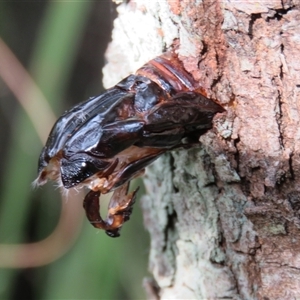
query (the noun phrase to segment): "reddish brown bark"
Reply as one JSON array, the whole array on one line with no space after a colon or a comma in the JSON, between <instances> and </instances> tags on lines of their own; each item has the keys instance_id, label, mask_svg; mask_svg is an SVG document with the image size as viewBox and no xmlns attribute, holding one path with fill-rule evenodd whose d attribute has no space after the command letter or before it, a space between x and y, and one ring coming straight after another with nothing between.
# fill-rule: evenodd
<instances>
[{"instance_id":1,"label":"reddish brown bark","mask_svg":"<svg viewBox=\"0 0 300 300\"><path fill-rule=\"evenodd\" d=\"M300 297L300 162L299 154L300 146L300 1L229 1L188 1L130 2L121 6L112 43L107 54L109 63L105 70L106 75L119 68L119 73L132 71L165 49L175 48L186 68L200 83L210 97L218 100L227 110L227 114L216 117L214 129L200 138L201 146L192 149L175 151L161 158L147 170L146 184L149 193L142 202L146 226L151 236L150 268L158 287L152 289L157 298L181 299L185 298L198 299L232 298L251 299L292 299ZM152 291L148 280L147 290ZM121 79L117 75L113 81Z\"/></svg>"}]
</instances>

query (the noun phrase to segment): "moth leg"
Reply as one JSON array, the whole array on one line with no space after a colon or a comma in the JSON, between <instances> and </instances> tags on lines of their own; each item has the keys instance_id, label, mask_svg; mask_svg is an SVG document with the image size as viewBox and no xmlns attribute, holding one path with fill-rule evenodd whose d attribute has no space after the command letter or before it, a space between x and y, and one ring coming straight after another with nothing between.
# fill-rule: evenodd
<instances>
[{"instance_id":1,"label":"moth leg","mask_svg":"<svg viewBox=\"0 0 300 300\"><path fill-rule=\"evenodd\" d=\"M100 214L99 209L100 209L99 200L100 192L90 191L85 197L83 206L86 212L86 215L91 224L96 228L105 230L108 235L112 237L116 237L121 236L119 232L124 222L128 221L132 212L132 207L135 202L136 195L138 188L134 191L128 194L129 183L123 185L116 189L110 201L107 219L103 220Z\"/></svg>"},{"instance_id":2,"label":"moth leg","mask_svg":"<svg viewBox=\"0 0 300 300\"><path fill-rule=\"evenodd\" d=\"M133 205L136 199L136 195L139 189L139 187L132 192L128 194L129 182L121 186L114 192L109 204L108 211L108 216L107 220L110 225L106 230L106 234L112 237L116 237L121 236L119 232L124 223L129 220L133 209Z\"/></svg>"},{"instance_id":3,"label":"moth leg","mask_svg":"<svg viewBox=\"0 0 300 300\"><path fill-rule=\"evenodd\" d=\"M149 147L149 154L146 156L141 158L137 158L137 159L131 162L125 167L123 169L119 170L118 174L110 181L108 186L107 187L108 191L115 187L115 186L119 186L124 184L127 182L144 174L144 171L147 166L155 160L162 154L167 150L157 149L150 149Z\"/></svg>"},{"instance_id":4,"label":"moth leg","mask_svg":"<svg viewBox=\"0 0 300 300\"><path fill-rule=\"evenodd\" d=\"M91 224L96 228L106 230L107 224L101 217L100 215L99 208L100 210L99 201L100 193L101 192L97 191L96 192L91 190L85 197L84 199L83 206L86 212L86 215Z\"/></svg>"}]
</instances>

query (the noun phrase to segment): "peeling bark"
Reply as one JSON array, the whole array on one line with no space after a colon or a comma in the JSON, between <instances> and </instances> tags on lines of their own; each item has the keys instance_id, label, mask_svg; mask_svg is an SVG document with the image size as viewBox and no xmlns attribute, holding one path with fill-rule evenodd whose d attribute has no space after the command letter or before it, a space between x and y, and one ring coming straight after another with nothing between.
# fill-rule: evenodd
<instances>
[{"instance_id":1,"label":"peeling bark","mask_svg":"<svg viewBox=\"0 0 300 300\"><path fill-rule=\"evenodd\" d=\"M104 81L107 86L111 86L152 58L171 48L175 48L186 69L199 81L210 98L217 99L227 110L227 114L215 118L214 129L201 137L199 146L191 149L174 151L160 158L148 168L145 181L148 192L142 202L145 224L150 233L151 243L149 267L155 281L145 281L151 299L202 299L230 298L237 299L294 299L300 297L300 128L300 0L228 1L199 0L187 1L141 1L119 5L112 42L107 52L108 63L104 70Z\"/></svg>"}]
</instances>

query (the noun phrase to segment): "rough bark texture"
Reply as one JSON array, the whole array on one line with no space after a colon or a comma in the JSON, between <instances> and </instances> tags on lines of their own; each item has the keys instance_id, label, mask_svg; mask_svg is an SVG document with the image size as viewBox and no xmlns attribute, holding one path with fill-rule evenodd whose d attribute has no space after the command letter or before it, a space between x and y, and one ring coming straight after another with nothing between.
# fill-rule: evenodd
<instances>
[{"instance_id":1,"label":"rough bark texture","mask_svg":"<svg viewBox=\"0 0 300 300\"><path fill-rule=\"evenodd\" d=\"M227 110L227 114L215 118L215 128L200 138L201 144L193 149L175 151L162 157L147 169L146 185L149 193L142 201L145 224L151 235L151 246L149 267L157 284L147 280L147 288L152 298L171 299L210 299L223 298L246 299L300 299L300 126L300 0L244 1L235 0L227 1L204 0L174 1L168 0L153 1L141 0L120 5L113 35L113 40L107 52L108 65L104 69L106 86L111 86L150 59L171 48L176 48L185 67L202 85L210 97L217 99Z\"/></svg>"}]
</instances>

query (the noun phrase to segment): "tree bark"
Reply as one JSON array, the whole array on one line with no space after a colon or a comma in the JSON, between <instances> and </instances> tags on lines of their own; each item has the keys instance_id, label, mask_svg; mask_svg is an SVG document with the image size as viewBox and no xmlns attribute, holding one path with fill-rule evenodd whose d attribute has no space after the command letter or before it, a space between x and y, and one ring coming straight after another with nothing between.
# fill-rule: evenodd
<instances>
[{"instance_id":1,"label":"tree bark","mask_svg":"<svg viewBox=\"0 0 300 300\"><path fill-rule=\"evenodd\" d=\"M200 83L210 97L219 101L226 109L227 113L214 119L214 128L200 138L200 146L187 150L178 150L163 156L147 169L145 183L149 194L142 200L145 224L150 233L151 243L149 268L154 277L153 281L145 281L149 298L166 299L293 299L300 298L300 137L300 0L244 1L197 0L183 1L168 0L153 1L141 0L122 4L118 8L119 15L115 22L112 41L107 52L108 63L104 70L104 80L107 87L111 86L152 58L169 49L176 49L185 67Z\"/></svg>"}]
</instances>

